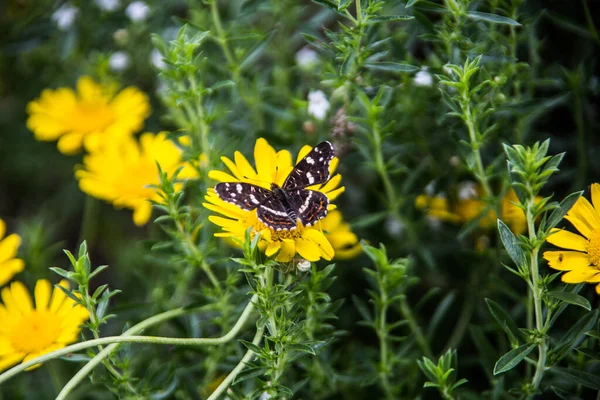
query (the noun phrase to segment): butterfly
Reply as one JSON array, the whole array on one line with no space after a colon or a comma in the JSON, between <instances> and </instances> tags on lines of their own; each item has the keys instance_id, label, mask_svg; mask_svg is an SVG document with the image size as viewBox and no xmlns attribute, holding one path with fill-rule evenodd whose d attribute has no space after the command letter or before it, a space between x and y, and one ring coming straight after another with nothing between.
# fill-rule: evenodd
<instances>
[{"instance_id":1,"label":"butterfly","mask_svg":"<svg viewBox=\"0 0 600 400\"><path fill-rule=\"evenodd\" d=\"M311 226L327 215L329 200L325 194L314 190L306 189L306 187L326 183L330 178L329 165L335 154L332 144L328 140L318 144L296 165L280 187L276 183L271 183L270 190L253 184L242 182L226 182L218 183L214 189L219 198L235 205L245 210L252 210L257 209L257 217L262 223L275 230L292 230L296 229L298 219L305 226Z\"/></svg>"}]
</instances>

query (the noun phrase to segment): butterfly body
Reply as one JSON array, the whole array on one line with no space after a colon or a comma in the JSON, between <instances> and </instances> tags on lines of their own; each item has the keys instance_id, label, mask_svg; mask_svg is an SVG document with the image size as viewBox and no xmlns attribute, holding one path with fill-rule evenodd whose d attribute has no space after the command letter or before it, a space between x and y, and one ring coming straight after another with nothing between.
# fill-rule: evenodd
<instances>
[{"instance_id":1,"label":"butterfly body","mask_svg":"<svg viewBox=\"0 0 600 400\"><path fill-rule=\"evenodd\" d=\"M270 184L270 190L259 186L243 182L228 182L220 183L215 186L215 192L223 200L231 203L245 210L252 210L257 209L257 216L259 220L269 227L275 230L292 230L296 229L298 219L304 226L313 225L327 215L327 208L329 201L326 195L316 190L307 189L307 187L325 183L330 179L329 165L334 156L333 146L328 142L321 142L310 151L294 168L281 187L274 183Z\"/></svg>"}]
</instances>

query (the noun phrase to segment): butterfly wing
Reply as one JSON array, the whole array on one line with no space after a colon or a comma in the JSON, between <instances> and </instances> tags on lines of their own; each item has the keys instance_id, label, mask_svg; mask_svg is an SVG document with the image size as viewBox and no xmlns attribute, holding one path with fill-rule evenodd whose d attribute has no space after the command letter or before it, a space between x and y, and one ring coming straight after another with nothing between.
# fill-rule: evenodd
<instances>
[{"instance_id":1,"label":"butterfly wing","mask_svg":"<svg viewBox=\"0 0 600 400\"><path fill-rule=\"evenodd\" d=\"M257 216L260 221L269 227L275 230L292 230L296 228L296 219L290 216L290 210L288 210L284 204L274 197L269 197L258 207Z\"/></svg>"},{"instance_id":2,"label":"butterfly wing","mask_svg":"<svg viewBox=\"0 0 600 400\"><path fill-rule=\"evenodd\" d=\"M313 185L325 183L330 179L329 167L330 163L334 156L334 148L330 142L324 141L315 146L294 168L285 181L282 188L286 190L298 189Z\"/></svg>"},{"instance_id":3,"label":"butterfly wing","mask_svg":"<svg viewBox=\"0 0 600 400\"><path fill-rule=\"evenodd\" d=\"M222 183L218 183L215 187L215 191L220 199L233 204L245 210L252 210L256 208L268 198L273 195L271 191L256 185L242 182L226 182Z\"/></svg>"},{"instance_id":4,"label":"butterfly wing","mask_svg":"<svg viewBox=\"0 0 600 400\"><path fill-rule=\"evenodd\" d=\"M326 195L320 192L306 189L295 189L289 193L289 199L295 209L298 218L304 226L309 226L313 225L318 221L327 215L329 200Z\"/></svg>"}]
</instances>

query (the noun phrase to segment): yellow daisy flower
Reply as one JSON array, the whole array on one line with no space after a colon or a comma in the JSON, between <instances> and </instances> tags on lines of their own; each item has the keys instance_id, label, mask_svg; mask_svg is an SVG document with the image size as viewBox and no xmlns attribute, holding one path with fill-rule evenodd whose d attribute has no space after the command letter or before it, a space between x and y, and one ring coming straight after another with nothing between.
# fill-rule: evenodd
<instances>
[{"instance_id":1,"label":"yellow daisy flower","mask_svg":"<svg viewBox=\"0 0 600 400\"><path fill-rule=\"evenodd\" d=\"M162 170L171 175L180 167L184 166L178 178L190 178L198 175L193 168L182 161L182 150L169 140L164 132L156 135L149 133L142 134L139 141L131 137L126 137L120 142L107 146L84 157L83 165L75 174L81 190L90 196L110 202L116 207L123 207L133 209L133 222L139 226L146 224L151 216L152 206L149 200L161 201L155 189L149 185L160 185L158 169L156 163L160 164ZM182 184L176 184L176 190L180 189Z\"/></svg>"},{"instance_id":2,"label":"yellow daisy flower","mask_svg":"<svg viewBox=\"0 0 600 400\"><path fill-rule=\"evenodd\" d=\"M15 257L18 249L21 243L21 239L19 235L13 234L4 237L6 230L6 223L0 218L0 286L5 284L15 275L24 269L24 261Z\"/></svg>"},{"instance_id":3,"label":"yellow daisy flower","mask_svg":"<svg viewBox=\"0 0 600 400\"><path fill-rule=\"evenodd\" d=\"M421 210L427 210L427 215L436 218L440 220L455 223L465 223L473 220L479 217L486 207L486 203L477 197L473 198L459 199L455 204L451 204L444 196L436 196L418 195L415 201L415 206ZM519 234L525 232L527 225L527 221L524 212L514 203L518 203L518 199L514 190L510 189L501 201L501 218L511 229L515 233ZM497 217L495 210L490 210L487 215L480 218L479 223L479 227L486 229L495 228ZM536 198L537 201L542 198Z\"/></svg>"},{"instance_id":4,"label":"yellow daisy flower","mask_svg":"<svg viewBox=\"0 0 600 400\"><path fill-rule=\"evenodd\" d=\"M80 331L80 325L89 318L88 312L83 306L78 305L58 288L52 289L50 282L42 279L37 281L34 294L35 300L35 308L27 288L20 282L15 282L1 291L2 303L0 307L0 372L20 362L25 362L42 355L56 350L76 341ZM67 288L67 281L61 281L58 285Z\"/></svg>"},{"instance_id":5,"label":"yellow daisy flower","mask_svg":"<svg viewBox=\"0 0 600 400\"><path fill-rule=\"evenodd\" d=\"M547 260L550 267L562 271L569 271L562 275L562 281L568 283L576 283L587 282L596 284L596 292L600 295L600 256L600 184L595 183L591 185L591 195L593 206L585 197L580 197L565 217L578 231L581 235L560 229L553 229L553 234L547 238L547 242L568 250L558 251L545 251L542 256Z\"/></svg>"},{"instance_id":6,"label":"yellow daisy flower","mask_svg":"<svg viewBox=\"0 0 600 400\"><path fill-rule=\"evenodd\" d=\"M253 234L260 232L259 248L268 256L277 255L275 259L280 262L290 262L296 253L301 257L309 261L316 261L322 258L330 261L334 255L334 249L323 232L322 221L311 227L302 226L299 222L295 230L273 230L258 220L256 210L247 211L220 199L216 194L213 189L209 189L204 207L223 216L209 216L210 221L221 227L225 231L214 234L219 237L233 238L243 241L247 229L251 227ZM277 152L264 138L259 138L256 142L254 150L256 170L240 152L235 152L233 161L226 157L221 157L222 162L230 169L231 174L221 171L214 170L209 172L209 177L215 180L223 182L244 182L254 184L269 189L272 182L282 187L285 180L293 168L292 157L289 151L283 150ZM341 175L335 174L325 185L316 185L308 188L323 193L329 198L330 202L336 199L346 188L338 187L341 181ZM296 164L313 149L305 145L298 153ZM336 157L330 163L330 173L334 172L339 161ZM334 205L330 203L329 210L335 209Z\"/></svg>"},{"instance_id":7,"label":"yellow daisy flower","mask_svg":"<svg viewBox=\"0 0 600 400\"><path fill-rule=\"evenodd\" d=\"M73 154L79 151L85 143L87 149L95 149L106 141L112 141L119 136L126 136L142 129L144 119L150 114L150 107L148 97L136 87L128 87L117 93L114 87L104 86L95 82L88 76L83 76L77 82L77 93L70 88L47 89L42 92L41 96L28 104L27 109L29 116L27 123L28 128L33 132L37 140L44 141L53 141L58 140L58 150L64 154Z\"/></svg>"},{"instance_id":8,"label":"yellow daisy flower","mask_svg":"<svg viewBox=\"0 0 600 400\"><path fill-rule=\"evenodd\" d=\"M358 238L351 230L349 224L343 221L342 213L338 210L331 210L324 219L320 221L323 232L333 248L335 253L335 259L350 259L356 257L362 252L362 248Z\"/></svg>"}]
</instances>

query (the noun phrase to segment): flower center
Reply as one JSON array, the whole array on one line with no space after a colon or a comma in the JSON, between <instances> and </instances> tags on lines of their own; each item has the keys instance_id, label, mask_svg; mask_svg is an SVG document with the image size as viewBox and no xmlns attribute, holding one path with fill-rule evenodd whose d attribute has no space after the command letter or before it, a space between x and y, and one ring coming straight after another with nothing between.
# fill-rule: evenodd
<instances>
[{"instance_id":1,"label":"flower center","mask_svg":"<svg viewBox=\"0 0 600 400\"><path fill-rule=\"evenodd\" d=\"M107 104L100 102L83 102L78 104L71 118L71 123L74 130L84 133L90 133L104 130L114 122L114 114Z\"/></svg>"},{"instance_id":2,"label":"flower center","mask_svg":"<svg viewBox=\"0 0 600 400\"><path fill-rule=\"evenodd\" d=\"M290 239L295 240L301 237L301 233L303 232L304 227L299 221L297 224L297 228L294 230L281 230L277 231L267 226L258 220L257 219L255 226L255 231L259 232L266 229L270 231L271 235L271 241L282 241L285 239Z\"/></svg>"},{"instance_id":3,"label":"flower center","mask_svg":"<svg viewBox=\"0 0 600 400\"><path fill-rule=\"evenodd\" d=\"M587 248L587 252L589 260L595 267L600 267L600 231L595 231L589 240Z\"/></svg>"},{"instance_id":4,"label":"flower center","mask_svg":"<svg viewBox=\"0 0 600 400\"><path fill-rule=\"evenodd\" d=\"M22 318L15 328L10 338L12 345L18 351L27 354L40 352L56 342L60 334L60 322L56 316L47 311L36 310Z\"/></svg>"}]
</instances>

